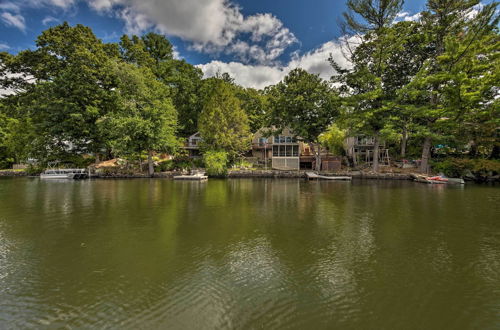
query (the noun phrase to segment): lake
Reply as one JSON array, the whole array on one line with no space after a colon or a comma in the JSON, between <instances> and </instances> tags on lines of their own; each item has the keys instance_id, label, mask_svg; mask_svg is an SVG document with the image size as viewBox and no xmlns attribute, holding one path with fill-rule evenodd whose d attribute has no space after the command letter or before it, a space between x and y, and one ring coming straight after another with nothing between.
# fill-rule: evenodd
<instances>
[{"instance_id":1,"label":"lake","mask_svg":"<svg viewBox=\"0 0 500 330\"><path fill-rule=\"evenodd\" d=\"M0 328L225 329L499 329L500 322L500 188L486 185L444 186L398 181L310 182L303 180L211 179L207 182L176 182L166 179L54 181L31 178L0 179Z\"/></svg>"}]
</instances>

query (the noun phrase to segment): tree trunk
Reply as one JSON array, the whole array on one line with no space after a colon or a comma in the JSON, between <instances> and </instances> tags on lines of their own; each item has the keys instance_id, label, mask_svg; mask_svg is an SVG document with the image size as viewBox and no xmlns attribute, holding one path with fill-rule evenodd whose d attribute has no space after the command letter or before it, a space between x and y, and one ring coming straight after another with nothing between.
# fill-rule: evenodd
<instances>
[{"instance_id":1,"label":"tree trunk","mask_svg":"<svg viewBox=\"0 0 500 330\"><path fill-rule=\"evenodd\" d=\"M379 171L379 147L380 143L378 134L375 134L374 140L373 159L373 164L372 162L373 167L372 168L375 173L378 173Z\"/></svg>"},{"instance_id":2,"label":"tree trunk","mask_svg":"<svg viewBox=\"0 0 500 330\"><path fill-rule=\"evenodd\" d=\"M316 171L321 171L321 154L319 152L315 155L316 157Z\"/></svg>"},{"instance_id":3,"label":"tree trunk","mask_svg":"<svg viewBox=\"0 0 500 330\"><path fill-rule=\"evenodd\" d=\"M315 170L317 171L321 171L321 147L319 144L315 144L314 146L313 144L313 149L315 156Z\"/></svg>"},{"instance_id":4,"label":"tree trunk","mask_svg":"<svg viewBox=\"0 0 500 330\"><path fill-rule=\"evenodd\" d=\"M403 129L401 143L401 156L403 159L406 155L406 147L407 143L408 135L406 127L404 128Z\"/></svg>"},{"instance_id":5,"label":"tree trunk","mask_svg":"<svg viewBox=\"0 0 500 330\"><path fill-rule=\"evenodd\" d=\"M429 171L429 164L430 154L431 144L432 142L430 137L425 137L423 148L421 160L420 171L422 173L428 173Z\"/></svg>"},{"instance_id":6,"label":"tree trunk","mask_svg":"<svg viewBox=\"0 0 500 330\"><path fill-rule=\"evenodd\" d=\"M478 147L475 141L473 140L471 141L470 142L470 147L469 156L471 157L475 157L479 154L478 149Z\"/></svg>"},{"instance_id":7,"label":"tree trunk","mask_svg":"<svg viewBox=\"0 0 500 330\"><path fill-rule=\"evenodd\" d=\"M149 150L148 153L148 174L152 177L154 173L153 157L153 151Z\"/></svg>"}]
</instances>

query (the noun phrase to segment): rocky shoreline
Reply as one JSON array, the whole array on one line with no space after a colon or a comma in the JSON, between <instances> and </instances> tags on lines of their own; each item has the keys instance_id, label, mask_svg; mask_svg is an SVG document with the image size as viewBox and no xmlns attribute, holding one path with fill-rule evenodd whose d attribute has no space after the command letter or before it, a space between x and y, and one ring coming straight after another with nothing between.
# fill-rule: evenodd
<instances>
[{"instance_id":1,"label":"rocky shoreline","mask_svg":"<svg viewBox=\"0 0 500 330\"><path fill-rule=\"evenodd\" d=\"M0 170L0 177L19 177L28 176L28 174L24 171L16 171L14 170L10 171L6 170L2 170L1 172Z\"/></svg>"},{"instance_id":2,"label":"rocky shoreline","mask_svg":"<svg viewBox=\"0 0 500 330\"><path fill-rule=\"evenodd\" d=\"M275 179L286 178L291 179L306 178L306 171L289 171L267 170L230 170L225 178L271 178ZM406 180L413 181L413 176L409 173L379 173L359 171L343 171L332 173L319 173L325 176L350 176L354 179L381 180ZM153 177L150 176L146 173L100 173L92 175L92 179L120 179L149 178L156 178L171 179L175 176L185 174L185 172L175 171L170 172L160 172L154 173ZM0 172L0 177L18 177L29 176L25 171L9 171L5 170ZM500 182L500 176L493 176L489 177L477 179L469 178L463 178L467 181L474 182Z\"/></svg>"}]
</instances>

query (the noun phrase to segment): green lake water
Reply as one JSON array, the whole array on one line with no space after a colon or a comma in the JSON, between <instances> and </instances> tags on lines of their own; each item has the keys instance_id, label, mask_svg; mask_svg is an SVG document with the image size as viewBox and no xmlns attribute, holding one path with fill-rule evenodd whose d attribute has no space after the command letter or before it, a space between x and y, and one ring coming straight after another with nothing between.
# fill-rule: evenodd
<instances>
[{"instance_id":1,"label":"green lake water","mask_svg":"<svg viewBox=\"0 0 500 330\"><path fill-rule=\"evenodd\" d=\"M206 182L177 182L159 179L70 181L44 181L34 178L0 179L0 329L46 328L175 329L500 329L500 188L484 185L446 186L393 181L309 182L302 180L210 180Z\"/></svg>"}]
</instances>

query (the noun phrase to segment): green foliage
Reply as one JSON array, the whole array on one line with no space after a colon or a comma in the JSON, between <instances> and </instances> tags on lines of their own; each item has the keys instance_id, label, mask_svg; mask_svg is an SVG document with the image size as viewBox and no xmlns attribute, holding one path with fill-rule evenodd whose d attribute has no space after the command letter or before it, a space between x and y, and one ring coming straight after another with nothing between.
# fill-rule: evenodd
<instances>
[{"instance_id":1,"label":"green foliage","mask_svg":"<svg viewBox=\"0 0 500 330\"><path fill-rule=\"evenodd\" d=\"M249 120L250 130L253 134L261 128L265 126L266 119L266 115L268 115L268 109L269 105L267 96L260 91L256 90L252 88L237 88L236 95L241 103L241 107L247 115Z\"/></svg>"},{"instance_id":2,"label":"green foliage","mask_svg":"<svg viewBox=\"0 0 500 330\"><path fill-rule=\"evenodd\" d=\"M203 156L203 160L205 164L208 175L213 176L225 176L227 173L227 165L229 160L228 156L229 156L227 152L221 151L206 151Z\"/></svg>"},{"instance_id":3,"label":"green foliage","mask_svg":"<svg viewBox=\"0 0 500 330\"><path fill-rule=\"evenodd\" d=\"M319 139L320 143L324 146L331 152L335 154L340 155L344 154L345 150L345 141L347 137L347 131L339 128L335 123L328 128L326 132L320 135Z\"/></svg>"},{"instance_id":4,"label":"green foliage","mask_svg":"<svg viewBox=\"0 0 500 330\"><path fill-rule=\"evenodd\" d=\"M435 172L441 172L449 177L465 177L469 172L478 177L483 177L500 174L500 161L496 160L478 159L469 159L453 158L449 158L439 162L435 162L432 167Z\"/></svg>"},{"instance_id":5,"label":"green foliage","mask_svg":"<svg viewBox=\"0 0 500 330\"><path fill-rule=\"evenodd\" d=\"M284 128L288 127L297 135L309 142L317 142L319 137L328 127L334 120L338 114L338 97L332 90L327 82L321 79L319 75L311 74L302 69L294 69L285 77L283 81L274 86L268 88L267 93L269 97L269 102L272 113L271 123L280 128Z\"/></svg>"},{"instance_id":6,"label":"green foliage","mask_svg":"<svg viewBox=\"0 0 500 330\"><path fill-rule=\"evenodd\" d=\"M29 164L25 171L29 176L37 176L41 174L45 169L43 166L39 165L37 165Z\"/></svg>"},{"instance_id":7,"label":"green foliage","mask_svg":"<svg viewBox=\"0 0 500 330\"><path fill-rule=\"evenodd\" d=\"M115 153L123 156L140 153L144 151L172 151L177 147L178 142L175 136L176 124L176 112L169 97L169 89L164 85L155 79L151 71L147 68L139 68L133 65L125 63L114 63L113 70L118 80L117 99L117 107L109 116L100 122L102 130L107 131L110 136L110 146Z\"/></svg>"},{"instance_id":8,"label":"green foliage","mask_svg":"<svg viewBox=\"0 0 500 330\"><path fill-rule=\"evenodd\" d=\"M198 128L198 118L203 106L203 87L204 83L202 79L203 74L201 70L188 63L184 60L176 60L174 59L162 64L160 68L160 80L171 88L172 99L175 107L178 112L179 134L184 137L190 136L196 132Z\"/></svg>"},{"instance_id":9,"label":"green foliage","mask_svg":"<svg viewBox=\"0 0 500 330\"><path fill-rule=\"evenodd\" d=\"M240 102L235 94L232 86L222 80L218 80L215 84L212 92L199 117L199 131L203 139L201 147L203 151L224 150L229 158L233 160L243 153L249 150L251 141L251 137L248 122L248 118L244 111L241 109Z\"/></svg>"},{"instance_id":10,"label":"green foliage","mask_svg":"<svg viewBox=\"0 0 500 330\"><path fill-rule=\"evenodd\" d=\"M174 168L174 161L172 160L166 160L158 163L158 164L155 168L155 172L163 172L172 171Z\"/></svg>"},{"instance_id":11,"label":"green foliage","mask_svg":"<svg viewBox=\"0 0 500 330\"><path fill-rule=\"evenodd\" d=\"M20 112L18 116L29 116L35 138L32 143L37 146L32 149L37 158L45 158L51 154L56 154L71 145L74 152L95 152L105 146L104 137L98 129L96 122L114 108L113 78L108 65L113 54L110 47L106 47L93 33L90 28L81 25L71 26L66 23L45 30L36 40L36 50L25 50L14 56L6 63L6 70L18 74L22 77L30 76L36 80L37 84L30 84L28 79L20 79L16 82L4 81L4 85L15 88L19 93L8 98L10 103L18 105Z\"/></svg>"}]
</instances>

